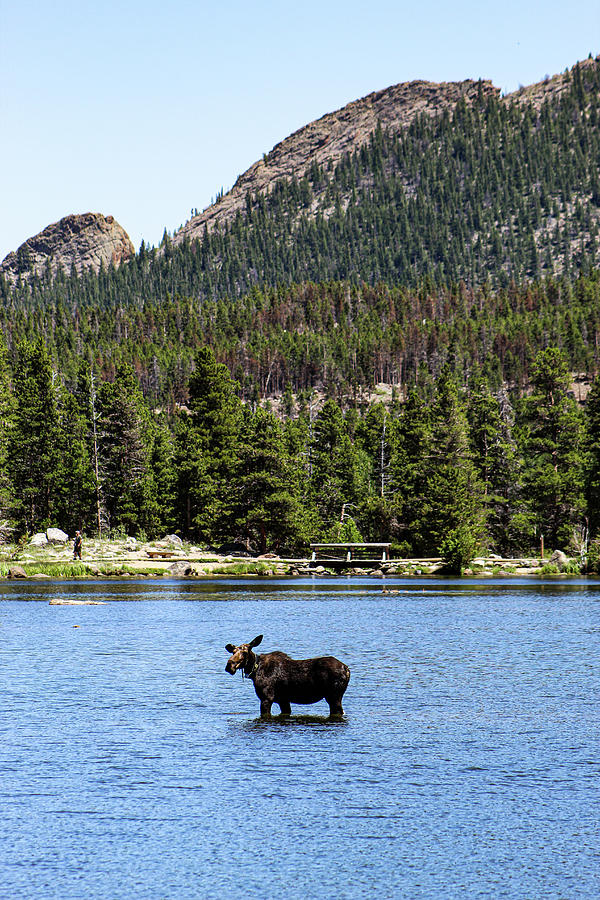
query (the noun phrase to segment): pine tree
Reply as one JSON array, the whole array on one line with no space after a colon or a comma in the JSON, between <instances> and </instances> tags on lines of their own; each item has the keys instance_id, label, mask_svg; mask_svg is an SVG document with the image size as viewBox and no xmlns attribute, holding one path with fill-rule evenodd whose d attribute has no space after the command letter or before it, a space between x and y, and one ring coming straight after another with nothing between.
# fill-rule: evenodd
<instances>
[{"instance_id":1,"label":"pine tree","mask_svg":"<svg viewBox=\"0 0 600 900\"><path fill-rule=\"evenodd\" d=\"M433 451L433 432L431 411L424 394L413 386L401 411L397 428L398 438L396 450L390 462L390 490L399 514L398 538L403 540L402 553L407 556L429 552L429 546L422 530L423 522L421 514L428 474L430 470Z\"/></svg>"},{"instance_id":2,"label":"pine tree","mask_svg":"<svg viewBox=\"0 0 600 900\"><path fill-rule=\"evenodd\" d=\"M43 340L39 337L33 344L25 340L19 347L14 376L14 390L16 401L15 417L8 444L8 453L14 502L14 514L19 529L23 532L31 532L54 525L65 526L65 522L56 520L57 508L57 490L62 475L59 448L59 417L51 362Z\"/></svg>"},{"instance_id":3,"label":"pine tree","mask_svg":"<svg viewBox=\"0 0 600 900\"><path fill-rule=\"evenodd\" d=\"M600 379L596 378L588 395L585 408L585 447L586 451L585 466L585 492L589 529L589 538L595 540L600 537Z\"/></svg>"},{"instance_id":4,"label":"pine tree","mask_svg":"<svg viewBox=\"0 0 600 900\"><path fill-rule=\"evenodd\" d=\"M68 533L72 534L77 530L96 530L95 510L96 484L92 461L90 454L89 425L88 420L81 410L75 397L62 387L57 392L58 425L57 434L57 449L60 463L57 475L55 494L54 514L63 524Z\"/></svg>"},{"instance_id":5,"label":"pine tree","mask_svg":"<svg viewBox=\"0 0 600 900\"><path fill-rule=\"evenodd\" d=\"M522 427L522 452L525 460L524 487L534 514L537 534L544 536L546 547L563 548L571 546L582 526L584 512L583 477L584 469L582 417L573 398L568 395L572 376L563 353L557 348L551 347L537 353L532 371L533 393L524 400L521 417Z\"/></svg>"},{"instance_id":6,"label":"pine tree","mask_svg":"<svg viewBox=\"0 0 600 900\"><path fill-rule=\"evenodd\" d=\"M159 419L155 417L152 422L149 435L150 468L152 481L152 494L155 499L156 509L156 521L155 530L162 534L169 533L180 527L176 518L175 511L177 488L177 476L175 468L175 445L173 437L164 416Z\"/></svg>"},{"instance_id":7,"label":"pine tree","mask_svg":"<svg viewBox=\"0 0 600 900\"><path fill-rule=\"evenodd\" d=\"M178 525L188 537L198 540L213 541L212 531L213 523L218 519L218 507L215 496L215 483L208 473L208 465L207 458L203 451L203 442L197 429L192 426L189 414L181 412L174 424L174 467L176 475L175 492L175 514Z\"/></svg>"},{"instance_id":8,"label":"pine tree","mask_svg":"<svg viewBox=\"0 0 600 900\"><path fill-rule=\"evenodd\" d=\"M526 513L522 499L516 441L513 436L514 412L505 391L493 395L485 378L479 378L469 397L468 412L471 446L474 454L473 459L482 483L488 548L502 554L519 551L523 546L524 532L528 540L532 532L532 524Z\"/></svg>"},{"instance_id":9,"label":"pine tree","mask_svg":"<svg viewBox=\"0 0 600 900\"><path fill-rule=\"evenodd\" d=\"M144 533L148 536L155 536L160 523L159 506L153 481L149 439L151 431L150 415L132 370L124 364L117 369L114 383L102 382L98 392L99 424L98 450L100 463L101 490L110 529L128 534Z\"/></svg>"},{"instance_id":10,"label":"pine tree","mask_svg":"<svg viewBox=\"0 0 600 900\"><path fill-rule=\"evenodd\" d=\"M228 539L232 537L232 499L230 486L239 472L239 453L240 433L243 417L242 405L236 393L236 385L225 365L217 363L213 351L206 347L197 353L195 370L189 381L189 404L191 412L187 425L180 425L179 454L183 451L190 454L184 465L190 480L179 484L179 508L184 504L196 512L191 518L191 525L198 537L216 539ZM189 433L185 436L186 427Z\"/></svg>"},{"instance_id":11,"label":"pine tree","mask_svg":"<svg viewBox=\"0 0 600 900\"><path fill-rule=\"evenodd\" d=\"M452 571L460 572L474 555L483 532L484 522L483 491L473 460L469 444L469 431L464 402L460 396L450 372L446 369L438 379L432 411L432 450L426 478L420 521L420 530L431 551L435 550L446 559Z\"/></svg>"},{"instance_id":12,"label":"pine tree","mask_svg":"<svg viewBox=\"0 0 600 900\"><path fill-rule=\"evenodd\" d=\"M14 428L15 402L11 384L12 374L10 369L5 341L0 332L0 516L6 521L12 513L11 488L9 470L9 444L10 436Z\"/></svg>"},{"instance_id":13,"label":"pine tree","mask_svg":"<svg viewBox=\"0 0 600 900\"><path fill-rule=\"evenodd\" d=\"M301 500L299 481L294 475L294 468L285 446L283 430L273 414L260 409L254 414L246 418L242 434L239 475L234 488L234 517L238 534L263 553L268 549L297 549L308 542L310 535L306 510Z\"/></svg>"},{"instance_id":14,"label":"pine tree","mask_svg":"<svg viewBox=\"0 0 600 900\"><path fill-rule=\"evenodd\" d=\"M355 506L360 496L360 479L357 455L347 432L342 412L334 400L328 398L323 405L314 421L314 433L311 449L311 486L315 503L325 529L330 529L339 521L344 508L351 504Z\"/></svg>"}]
</instances>

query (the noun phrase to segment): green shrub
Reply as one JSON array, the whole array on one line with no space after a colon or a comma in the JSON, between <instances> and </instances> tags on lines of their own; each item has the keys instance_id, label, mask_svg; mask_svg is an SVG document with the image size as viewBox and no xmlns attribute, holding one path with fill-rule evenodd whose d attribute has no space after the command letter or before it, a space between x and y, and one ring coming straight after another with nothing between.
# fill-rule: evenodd
<instances>
[{"instance_id":1,"label":"green shrub","mask_svg":"<svg viewBox=\"0 0 600 900\"><path fill-rule=\"evenodd\" d=\"M462 574L462 570L468 565L476 554L477 544L477 540L472 530L465 526L460 526L449 531L439 547L439 552L449 573L458 575Z\"/></svg>"},{"instance_id":2,"label":"green shrub","mask_svg":"<svg viewBox=\"0 0 600 900\"><path fill-rule=\"evenodd\" d=\"M576 559L570 559L561 567L560 567L553 563L546 563L541 569L541 575L554 575L558 574L569 575L580 575L582 570L581 564Z\"/></svg>"},{"instance_id":3,"label":"green shrub","mask_svg":"<svg viewBox=\"0 0 600 900\"><path fill-rule=\"evenodd\" d=\"M351 516L347 516L342 523L338 523L330 529L327 535L327 540L332 542L341 543L360 543L364 540L354 520Z\"/></svg>"},{"instance_id":4,"label":"green shrub","mask_svg":"<svg viewBox=\"0 0 600 900\"><path fill-rule=\"evenodd\" d=\"M155 576L162 575L163 572L150 567L146 568L132 566L125 564L113 564L115 565L99 566L97 570L101 576L116 577L123 575L132 576Z\"/></svg>"}]
</instances>

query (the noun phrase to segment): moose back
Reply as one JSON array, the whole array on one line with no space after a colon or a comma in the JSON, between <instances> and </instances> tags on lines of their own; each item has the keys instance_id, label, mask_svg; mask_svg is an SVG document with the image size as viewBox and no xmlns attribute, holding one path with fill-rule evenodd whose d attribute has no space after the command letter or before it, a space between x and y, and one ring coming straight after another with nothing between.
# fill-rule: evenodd
<instances>
[{"instance_id":1,"label":"moose back","mask_svg":"<svg viewBox=\"0 0 600 900\"><path fill-rule=\"evenodd\" d=\"M342 698L348 685L350 674L348 666L332 656L295 660L279 650L264 654L255 654L252 649L261 643L263 636L259 635L249 642L239 645L227 644L225 649L231 654L225 668L232 675L241 668L245 677L252 679L259 700L261 718L270 716L273 702L279 705L282 714L291 714L291 704L312 704L325 699L329 706L331 716L343 715Z\"/></svg>"}]
</instances>

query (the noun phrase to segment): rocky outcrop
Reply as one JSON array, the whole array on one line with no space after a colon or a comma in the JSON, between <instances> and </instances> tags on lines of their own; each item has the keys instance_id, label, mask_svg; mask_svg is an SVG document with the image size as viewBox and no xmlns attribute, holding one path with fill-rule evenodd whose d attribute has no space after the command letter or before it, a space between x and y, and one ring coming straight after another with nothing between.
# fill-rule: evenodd
<instances>
[{"instance_id":1,"label":"rocky outcrop","mask_svg":"<svg viewBox=\"0 0 600 900\"><path fill-rule=\"evenodd\" d=\"M173 237L174 243L201 238L206 225L210 230L217 222L221 224L230 220L246 208L246 195L266 192L281 178L302 177L313 164L322 165L330 162L334 164L345 154L354 151L370 140L371 133L379 126L395 131L405 128L420 114L438 115L462 99L471 104L482 94L500 94L490 81L468 81L453 83L435 83L420 81L399 84L371 94L317 120L303 127L280 143L239 177L232 189L214 204L190 220Z\"/></svg>"},{"instance_id":2,"label":"rocky outcrop","mask_svg":"<svg viewBox=\"0 0 600 900\"><path fill-rule=\"evenodd\" d=\"M471 105L486 96L496 95L503 104L530 104L538 109L546 99L556 98L568 87L576 68L501 97L500 92L489 80L440 83L417 81L400 84L375 92L305 126L282 141L238 178L231 190L202 212L188 221L173 237L174 243L201 238L205 228L211 230L216 224L223 225L245 210L247 195L253 197L258 193L268 193L279 179L303 178L313 165L335 165L344 154L353 152L369 141L378 126L393 132L405 129L419 115L435 116L454 108L460 99ZM581 67L596 64L593 58L576 64Z\"/></svg>"},{"instance_id":3,"label":"rocky outcrop","mask_svg":"<svg viewBox=\"0 0 600 900\"><path fill-rule=\"evenodd\" d=\"M529 104L538 109L546 100L559 97L577 75L577 69L596 64L591 57L570 70L501 97L500 92L489 80L437 83L418 81L399 84L372 93L310 123L283 140L239 177L231 190L202 212L191 219L172 237L175 244L200 238L205 230L228 223L246 209L247 197L269 192L280 179L302 178L314 166L335 166L344 155L355 151L368 142L378 126L393 132L405 129L420 115L436 116L453 109L460 100L472 105L487 96L497 96L502 104ZM0 265L0 273L12 282L47 270L53 275L61 268L68 272L74 270L79 273L87 269L97 272L101 266L118 265L136 254L127 234L114 218L95 213L70 215L51 225L9 254Z\"/></svg>"},{"instance_id":4,"label":"rocky outcrop","mask_svg":"<svg viewBox=\"0 0 600 900\"><path fill-rule=\"evenodd\" d=\"M578 62L573 68L562 73L551 76L546 75L543 81L527 86L522 86L516 91L506 95L502 100L506 103L529 104L537 110L548 100L557 100L570 86L573 78L577 77L577 70L583 71L586 67L595 65L598 59L590 56L585 60Z\"/></svg>"},{"instance_id":5,"label":"rocky outcrop","mask_svg":"<svg viewBox=\"0 0 600 900\"><path fill-rule=\"evenodd\" d=\"M97 273L101 267L117 266L135 255L133 244L125 231L112 216L104 216L98 213L87 213L82 215L70 215L47 227L39 234L29 239L14 252L9 253L0 265L0 273L13 283L20 277L27 278L33 274L41 275L48 270L53 277L60 268L69 274L73 269L79 274L88 268Z\"/></svg>"}]
</instances>

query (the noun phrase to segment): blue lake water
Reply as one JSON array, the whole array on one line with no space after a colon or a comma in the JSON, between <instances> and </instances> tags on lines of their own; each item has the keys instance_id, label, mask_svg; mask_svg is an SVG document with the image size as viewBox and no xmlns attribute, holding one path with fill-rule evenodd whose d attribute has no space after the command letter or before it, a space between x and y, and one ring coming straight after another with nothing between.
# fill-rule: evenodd
<instances>
[{"instance_id":1,"label":"blue lake water","mask_svg":"<svg viewBox=\"0 0 600 900\"><path fill-rule=\"evenodd\" d=\"M600 583L591 581L478 581L386 580L385 587L402 593L383 595L381 580L335 578L323 580L0 582L0 897L12 900L155 898L437 898L595 898L600 897ZM326 704L293 708L293 717L260 722L252 682L225 673L226 643L246 641L263 632L262 651L281 649L297 657L334 654L352 670L342 721L328 721ZM49 606L53 596L107 601L101 606Z\"/></svg>"}]
</instances>

